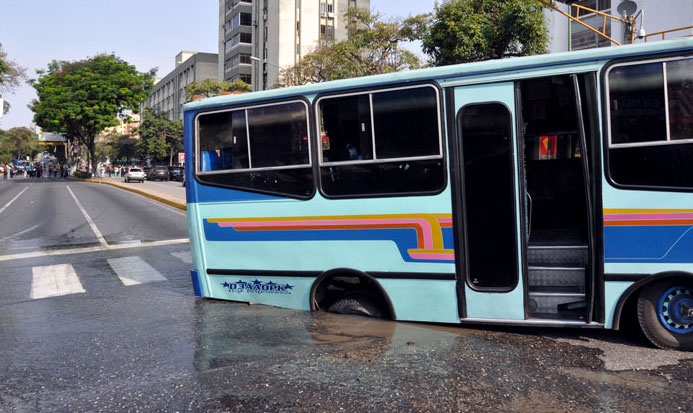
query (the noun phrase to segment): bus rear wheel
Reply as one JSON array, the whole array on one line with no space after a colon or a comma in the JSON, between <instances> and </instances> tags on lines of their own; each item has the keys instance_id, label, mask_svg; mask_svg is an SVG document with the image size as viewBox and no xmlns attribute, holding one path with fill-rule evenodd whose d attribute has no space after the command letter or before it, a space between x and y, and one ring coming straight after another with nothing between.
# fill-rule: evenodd
<instances>
[{"instance_id":1,"label":"bus rear wheel","mask_svg":"<svg viewBox=\"0 0 693 413\"><path fill-rule=\"evenodd\" d=\"M371 297L367 294L358 292L352 292L344 295L336 300L333 304L328 307L327 311L332 313L347 314L366 316L379 319L383 318L383 312L377 304L376 300Z\"/></svg>"},{"instance_id":2,"label":"bus rear wheel","mask_svg":"<svg viewBox=\"0 0 693 413\"><path fill-rule=\"evenodd\" d=\"M693 351L693 288L690 281L674 280L667 280L645 287L640 294L637 307L639 323L642 331L649 341L658 348L688 351Z\"/></svg>"}]
</instances>

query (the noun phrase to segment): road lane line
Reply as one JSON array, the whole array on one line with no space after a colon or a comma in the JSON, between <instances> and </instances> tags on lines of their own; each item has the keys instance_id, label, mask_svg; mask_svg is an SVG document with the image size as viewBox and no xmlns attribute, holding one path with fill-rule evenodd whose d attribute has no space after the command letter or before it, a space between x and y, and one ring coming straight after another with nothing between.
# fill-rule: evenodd
<instances>
[{"instance_id":1,"label":"road lane line","mask_svg":"<svg viewBox=\"0 0 693 413\"><path fill-rule=\"evenodd\" d=\"M59 264L32 268L32 281L30 297L36 299L66 295L86 292L82 286L74 269L70 264Z\"/></svg>"},{"instance_id":2,"label":"road lane line","mask_svg":"<svg viewBox=\"0 0 693 413\"><path fill-rule=\"evenodd\" d=\"M104 246L85 247L79 248L66 249L43 251L36 251L32 252L7 255L0 255L0 262L14 260L33 258L37 258L49 256L56 256L78 254L109 251L125 249L153 247L189 243L189 238L183 239L175 239L149 242L135 243L119 244Z\"/></svg>"},{"instance_id":3,"label":"road lane line","mask_svg":"<svg viewBox=\"0 0 693 413\"><path fill-rule=\"evenodd\" d=\"M87 221L98 239L100 244L104 247L108 246L108 244L103 236L93 221L88 214L72 191L69 186L66 186L71 195L74 200Z\"/></svg>"},{"instance_id":4,"label":"road lane line","mask_svg":"<svg viewBox=\"0 0 693 413\"><path fill-rule=\"evenodd\" d=\"M171 252L170 254L179 259L185 263L190 264L192 264L192 256L191 251L185 251L183 252Z\"/></svg>"},{"instance_id":5,"label":"road lane line","mask_svg":"<svg viewBox=\"0 0 693 413\"><path fill-rule=\"evenodd\" d=\"M161 281L166 281L167 279L141 258L137 256L130 256L121 258L107 259L108 263L120 279L124 285L128 286Z\"/></svg>"},{"instance_id":6,"label":"road lane line","mask_svg":"<svg viewBox=\"0 0 693 413\"><path fill-rule=\"evenodd\" d=\"M28 186L27 186L13 198L4 206L0 209L0 215L5 210L30 187Z\"/></svg>"}]
</instances>

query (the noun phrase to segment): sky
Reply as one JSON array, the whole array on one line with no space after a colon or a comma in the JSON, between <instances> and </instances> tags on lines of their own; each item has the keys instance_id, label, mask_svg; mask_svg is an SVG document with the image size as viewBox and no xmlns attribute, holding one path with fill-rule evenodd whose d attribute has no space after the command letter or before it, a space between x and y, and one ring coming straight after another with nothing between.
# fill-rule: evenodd
<instances>
[{"instance_id":1,"label":"sky","mask_svg":"<svg viewBox=\"0 0 693 413\"><path fill-rule=\"evenodd\" d=\"M52 60L79 60L102 53L113 53L143 72L158 66L157 76L163 77L175 67L175 57L181 50L217 53L218 31L218 0L1 0L0 5L0 41L9 59L27 69L28 78L36 78L36 69L45 69ZM10 111L0 119L0 129L6 130L18 126L30 126L33 114L26 106L36 97L33 87L24 84L12 94L6 94L2 97L12 105ZM379 12L385 16L402 17L431 12L436 0L371 0L371 10Z\"/></svg>"}]
</instances>

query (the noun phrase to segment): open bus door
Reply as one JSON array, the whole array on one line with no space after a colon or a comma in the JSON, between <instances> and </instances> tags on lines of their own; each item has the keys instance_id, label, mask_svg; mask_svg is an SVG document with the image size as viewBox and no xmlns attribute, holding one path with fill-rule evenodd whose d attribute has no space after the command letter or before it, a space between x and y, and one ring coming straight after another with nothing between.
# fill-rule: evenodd
<instances>
[{"instance_id":1,"label":"open bus door","mask_svg":"<svg viewBox=\"0 0 693 413\"><path fill-rule=\"evenodd\" d=\"M521 196L518 192L519 184L517 171L515 111L515 88L512 82L502 83L455 87L453 93L457 138L453 155L454 169L459 172L455 179L457 187L455 205L457 228L457 271L461 294L461 319L525 320L525 295L523 290L522 239L523 218L520 213Z\"/></svg>"},{"instance_id":2,"label":"open bus door","mask_svg":"<svg viewBox=\"0 0 693 413\"><path fill-rule=\"evenodd\" d=\"M463 319L526 320L565 324L584 324L592 321L595 304L593 211L588 156L592 148L587 138L581 93L592 96L595 82L593 76L567 74L493 84L461 86L454 89L456 121L455 162L457 192L456 201L458 252L457 269Z\"/></svg>"}]
</instances>

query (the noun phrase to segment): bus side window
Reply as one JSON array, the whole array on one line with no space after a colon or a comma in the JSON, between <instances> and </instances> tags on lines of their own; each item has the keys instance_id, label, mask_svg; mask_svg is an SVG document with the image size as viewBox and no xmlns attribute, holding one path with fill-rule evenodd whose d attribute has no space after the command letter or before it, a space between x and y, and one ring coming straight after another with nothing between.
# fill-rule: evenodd
<instances>
[{"instance_id":1,"label":"bus side window","mask_svg":"<svg viewBox=\"0 0 693 413\"><path fill-rule=\"evenodd\" d=\"M430 84L371 91L352 95L319 98L318 104L322 161L321 176L321 188L326 195L339 197L381 194L408 194L435 193L443 188L445 184L440 121L439 94L437 89Z\"/></svg>"},{"instance_id":2,"label":"bus side window","mask_svg":"<svg viewBox=\"0 0 693 413\"><path fill-rule=\"evenodd\" d=\"M616 184L638 187L693 188L693 132L693 85L692 58L681 58L670 60L638 64L614 65L607 73L609 101L610 138L609 143L609 175Z\"/></svg>"}]
</instances>

